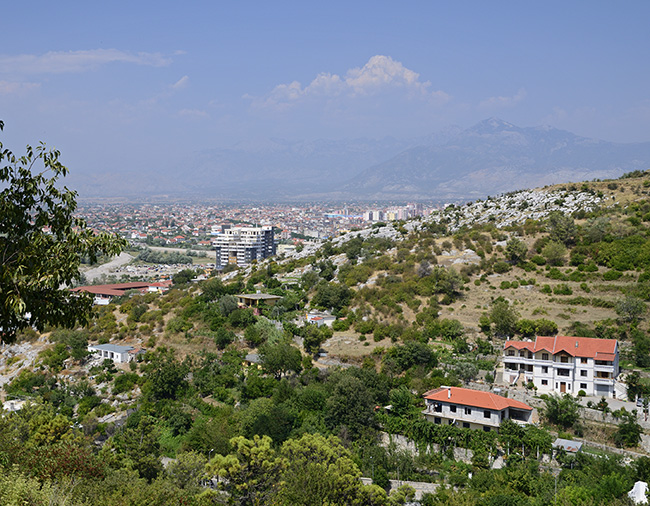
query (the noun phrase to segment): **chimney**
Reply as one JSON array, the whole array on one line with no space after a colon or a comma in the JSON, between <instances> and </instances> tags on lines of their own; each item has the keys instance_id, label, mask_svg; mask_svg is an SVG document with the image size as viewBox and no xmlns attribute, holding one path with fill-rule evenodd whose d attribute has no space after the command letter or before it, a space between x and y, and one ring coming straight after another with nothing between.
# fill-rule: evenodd
<instances>
[{"instance_id":1,"label":"chimney","mask_svg":"<svg viewBox=\"0 0 650 506\"><path fill-rule=\"evenodd\" d=\"M575 346L577 349L579 345L579 343L576 339Z\"/></svg>"},{"instance_id":2,"label":"chimney","mask_svg":"<svg viewBox=\"0 0 650 506\"><path fill-rule=\"evenodd\" d=\"M450 399L451 395L451 387L448 387L448 399Z\"/></svg>"}]
</instances>

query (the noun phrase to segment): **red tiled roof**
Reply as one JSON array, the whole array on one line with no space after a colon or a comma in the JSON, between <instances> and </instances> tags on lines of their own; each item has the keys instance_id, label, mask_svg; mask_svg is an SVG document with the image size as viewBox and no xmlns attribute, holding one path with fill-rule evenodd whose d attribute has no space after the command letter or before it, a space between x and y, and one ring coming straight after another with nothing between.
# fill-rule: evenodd
<instances>
[{"instance_id":1,"label":"red tiled roof","mask_svg":"<svg viewBox=\"0 0 650 506\"><path fill-rule=\"evenodd\" d=\"M135 289L136 290L146 288L151 285L150 283L144 282L132 282L128 283L123 283L100 285L81 286L73 289L70 291L77 292L85 292L98 295L118 296L122 296L126 291Z\"/></svg>"},{"instance_id":2,"label":"red tiled roof","mask_svg":"<svg viewBox=\"0 0 650 506\"><path fill-rule=\"evenodd\" d=\"M470 389L454 387L443 387L424 393L425 399L467 406L500 411L509 407L527 410L532 410L533 408L522 402L507 398L488 392L477 391Z\"/></svg>"},{"instance_id":3,"label":"red tiled roof","mask_svg":"<svg viewBox=\"0 0 650 506\"><path fill-rule=\"evenodd\" d=\"M552 354L563 352L571 356L591 358L596 358L600 360L613 360L615 356L617 348L617 341L614 339L605 339L581 337L561 336L550 337L544 336L538 336L535 342L528 342L508 340L504 345L504 349L512 347L519 350L526 349L535 352L543 350L548 351Z\"/></svg>"}]
</instances>

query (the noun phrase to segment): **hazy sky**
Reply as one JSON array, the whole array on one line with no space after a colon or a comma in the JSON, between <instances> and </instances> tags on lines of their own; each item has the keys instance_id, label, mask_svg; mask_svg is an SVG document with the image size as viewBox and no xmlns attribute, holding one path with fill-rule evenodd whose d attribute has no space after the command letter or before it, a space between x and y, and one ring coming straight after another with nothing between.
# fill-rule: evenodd
<instances>
[{"instance_id":1,"label":"hazy sky","mask_svg":"<svg viewBox=\"0 0 650 506\"><path fill-rule=\"evenodd\" d=\"M65 163L73 170L137 170L178 163L198 150L275 138L298 139L426 135L452 124L467 127L492 115L524 127L547 124L585 136L623 142L650 141L650 3L646 1L406 1L262 1L258 2L176 1L109 1L5 1L2 7L0 37L0 118L6 122L0 140L15 151L41 140L63 151Z\"/></svg>"}]
</instances>

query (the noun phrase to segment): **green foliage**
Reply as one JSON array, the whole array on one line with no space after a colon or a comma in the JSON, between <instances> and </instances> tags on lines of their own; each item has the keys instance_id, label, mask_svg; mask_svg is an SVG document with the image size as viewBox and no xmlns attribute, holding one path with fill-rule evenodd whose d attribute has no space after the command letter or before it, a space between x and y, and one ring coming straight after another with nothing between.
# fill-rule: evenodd
<instances>
[{"instance_id":1,"label":"green foliage","mask_svg":"<svg viewBox=\"0 0 650 506\"><path fill-rule=\"evenodd\" d=\"M172 276L172 280L175 285L184 285L190 282L196 275L196 271L188 268L189 269L184 269L178 272Z\"/></svg>"},{"instance_id":2,"label":"green foliage","mask_svg":"<svg viewBox=\"0 0 650 506\"><path fill-rule=\"evenodd\" d=\"M356 439L367 429L374 426L374 404L373 399L362 381L353 376L343 375L334 386L330 395L326 402L325 421L329 428L336 431L344 429L351 438Z\"/></svg>"},{"instance_id":3,"label":"green foliage","mask_svg":"<svg viewBox=\"0 0 650 506\"><path fill-rule=\"evenodd\" d=\"M625 446L630 447L636 447L640 441L643 430L637 421L637 410L629 412L622 408L621 410L616 412L615 415L620 419L616 433L614 435L614 440L617 446L621 447Z\"/></svg>"},{"instance_id":4,"label":"green foliage","mask_svg":"<svg viewBox=\"0 0 650 506\"><path fill-rule=\"evenodd\" d=\"M505 300L500 297L493 302L490 312L490 319L493 325L493 330L496 336L501 337L505 337L512 336L515 332L517 327L516 327L519 316L518 312Z\"/></svg>"},{"instance_id":5,"label":"green foliage","mask_svg":"<svg viewBox=\"0 0 650 506\"><path fill-rule=\"evenodd\" d=\"M288 372L300 373L302 369L301 359L302 360L300 351L285 340L274 343L268 341L259 348L261 363L263 368L268 374L272 374L277 378Z\"/></svg>"},{"instance_id":6,"label":"green foliage","mask_svg":"<svg viewBox=\"0 0 650 506\"><path fill-rule=\"evenodd\" d=\"M566 247L562 243L552 241L547 243L542 250L542 254L548 264L552 266L557 266L564 265L567 252Z\"/></svg>"},{"instance_id":7,"label":"green foliage","mask_svg":"<svg viewBox=\"0 0 650 506\"><path fill-rule=\"evenodd\" d=\"M580 406L575 398L568 394L559 395L553 394L544 398L545 407L543 411L546 418L552 423L560 426L566 429L571 427L580 419Z\"/></svg>"},{"instance_id":8,"label":"green foliage","mask_svg":"<svg viewBox=\"0 0 650 506\"><path fill-rule=\"evenodd\" d=\"M101 255L117 255L127 242L113 235L94 233L82 219L75 217L77 193L65 187L61 188L59 179L67 175L68 170L59 160L60 153L55 150L48 151L42 143L35 149L27 145L25 156L17 157L0 143L0 249L3 253L0 268L0 326L3 330L1 340L12 343L18 330L34 327L42 332L48 325L71 327L88 322L92 306L92 295L70 292L65 286L72 286L80 276L81 258L88 257L93 263Z\"/></svg>"}]
</instances>

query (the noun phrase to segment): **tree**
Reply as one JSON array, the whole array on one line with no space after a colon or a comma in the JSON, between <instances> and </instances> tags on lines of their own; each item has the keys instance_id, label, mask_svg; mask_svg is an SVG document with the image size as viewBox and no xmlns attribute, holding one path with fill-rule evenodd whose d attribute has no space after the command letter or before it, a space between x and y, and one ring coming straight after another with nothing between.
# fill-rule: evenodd
<instances>
[{"instance_id":1,"label":"tree","mask_svg":"<svg viewBox=\"0 0 650 506\"><path fill-rule=\"evenodd\" d=\"M356 439L362 432L366 428L374 426L374 405L371 394L358 378L346 375L338 381L327 401L325 419L328 426L333 429L345 427L352 438Z\"/></svg>"},{"instance_id":2,"label":"tree","mask_svg":"<svg viewBox=\"0 0 650 506\"><path fill-rule=\"evenodd\" d=\"M616 300L615 309L617 314L624 322L631 322L635 321L646 312L646 305L642 300L636 297L628 295L623 299Z\"/></svg>"},{"instance_id":3,"label":"tree","mask_svg":"<svg viewBox=\"0 0 650 506\"><path fill-rule=\"evenodd\" d=\"M267 436L256 436L251 440L240 436L232 439L231 445L235 451L227 456L217 455L206 465L206 474L214 476L219 476L222 480L219 485L229 493L233 500L233 504L242 506L268 504L279 481L280 472L286 464L282 458L278 457L272 447L272 439Z\"/></svg>"},{"instance_id":4,"label":"tree","mask_svg":"<svg viewBox=\"0 0 650 506\"><path fill-rule=\"evenodd\" d=\"M567 393L561 396L557 395L549 395L544 400L545 404L544 415L551 423L562 426L564 428L568 428L574 425L578 420L580 416L580 406L577 400Z\"/></svg>"},{"instance_id":5,"label":"tree","mask_svg":"<svg viewBox=\"0 0 650 506\"><path fill-rule=\"evenodd\" d=\"M556 242L560 242L566 245L570 245L574 242L576 233L576 227L573 218L559 211L554 211L549 214L547 226L551 240Z\"/></svg>"},{"instance_id":6,"label":"tree","mask_svg":"<svg viewBox=\"0 0 650 506\"><path fill-rule=\"evenodd\" d=\"M636 420L637 414L637 409L630 412L623 408L616 413L616 416L622 420L618 425L618 429L614 435L615 444L620 447L624 446L633 447L637 446L640 440L643 430Z\"/></svg>"},{"instance_id":7,"label":"tree","mask_svg":"<svg viewBox=\"0 0 650 506\"><path fill-rule=\"evenodd\" d=\"M517 328L517 323L519 316L518 312L505 300L500 297L493 302L490 314L490 319L494 326L494 334L498 337L505 337L512 336L515 332Z\"/></svg>"},{"instance_id":8,"label":"tree","mask_svg":"<svg viewBox=\"0 0 650 506\"><path fill-rule=\"evenodd\" d=\"M48 325L71 327L88 322L91 313L93 297L88 294L71 292L66 287L72 286L80 274L79 268L84 257L94 263L100 255L117 255L126 243L123 239L106 233L96 234L88 228L84 220L75 217L77 193L65 187L58 188L59 178L67 176L68 170L59 160L59 151L46 149L42 143L36 148L27 145L25 156L17 157L0 143L0 218L0 315L1 341L13 343L17 330L33 327L41 331ZM5 125L0 120L0 132Z\"/></svg>"},{"instance_id":9,"label":"tree","mask_svg":"<svg viewBox=\"0 0 650 506\"><path fill-rule=\"evenodd\" d=\"M546 244L542 250L542 254L546 259L548 264L552 266L557 266L564 265L565 259L567 252L566 246L560 242L551 241Z\"/></svg>"},{"instance_id":10,"label":"tree","mask_svg":"<svg viewBox=\"0 0 650 506\"><path fill-rule=\"evenodd\" d=\"M522 241L516 238L513 238L508 241L506 245L505 256L510 262L514 264L518 264L525 260L527 252L527 248L526 244Z\"/></svg>"},{"instance_id":11,"label":"tree","mask_svg":"<svg viewBox=\"0 0 650 506\"><path fill-rule=\"evenodd\" d=\"M285 373L291 371L298 373L302 370L302 366L301 362L302 358L300 351L285 340L275 343L268 342L262 345L259 349L260 357L262 366L265 372L269 374L273 374L276 378L280 378Z\"/></svg>"}]
</instances>

